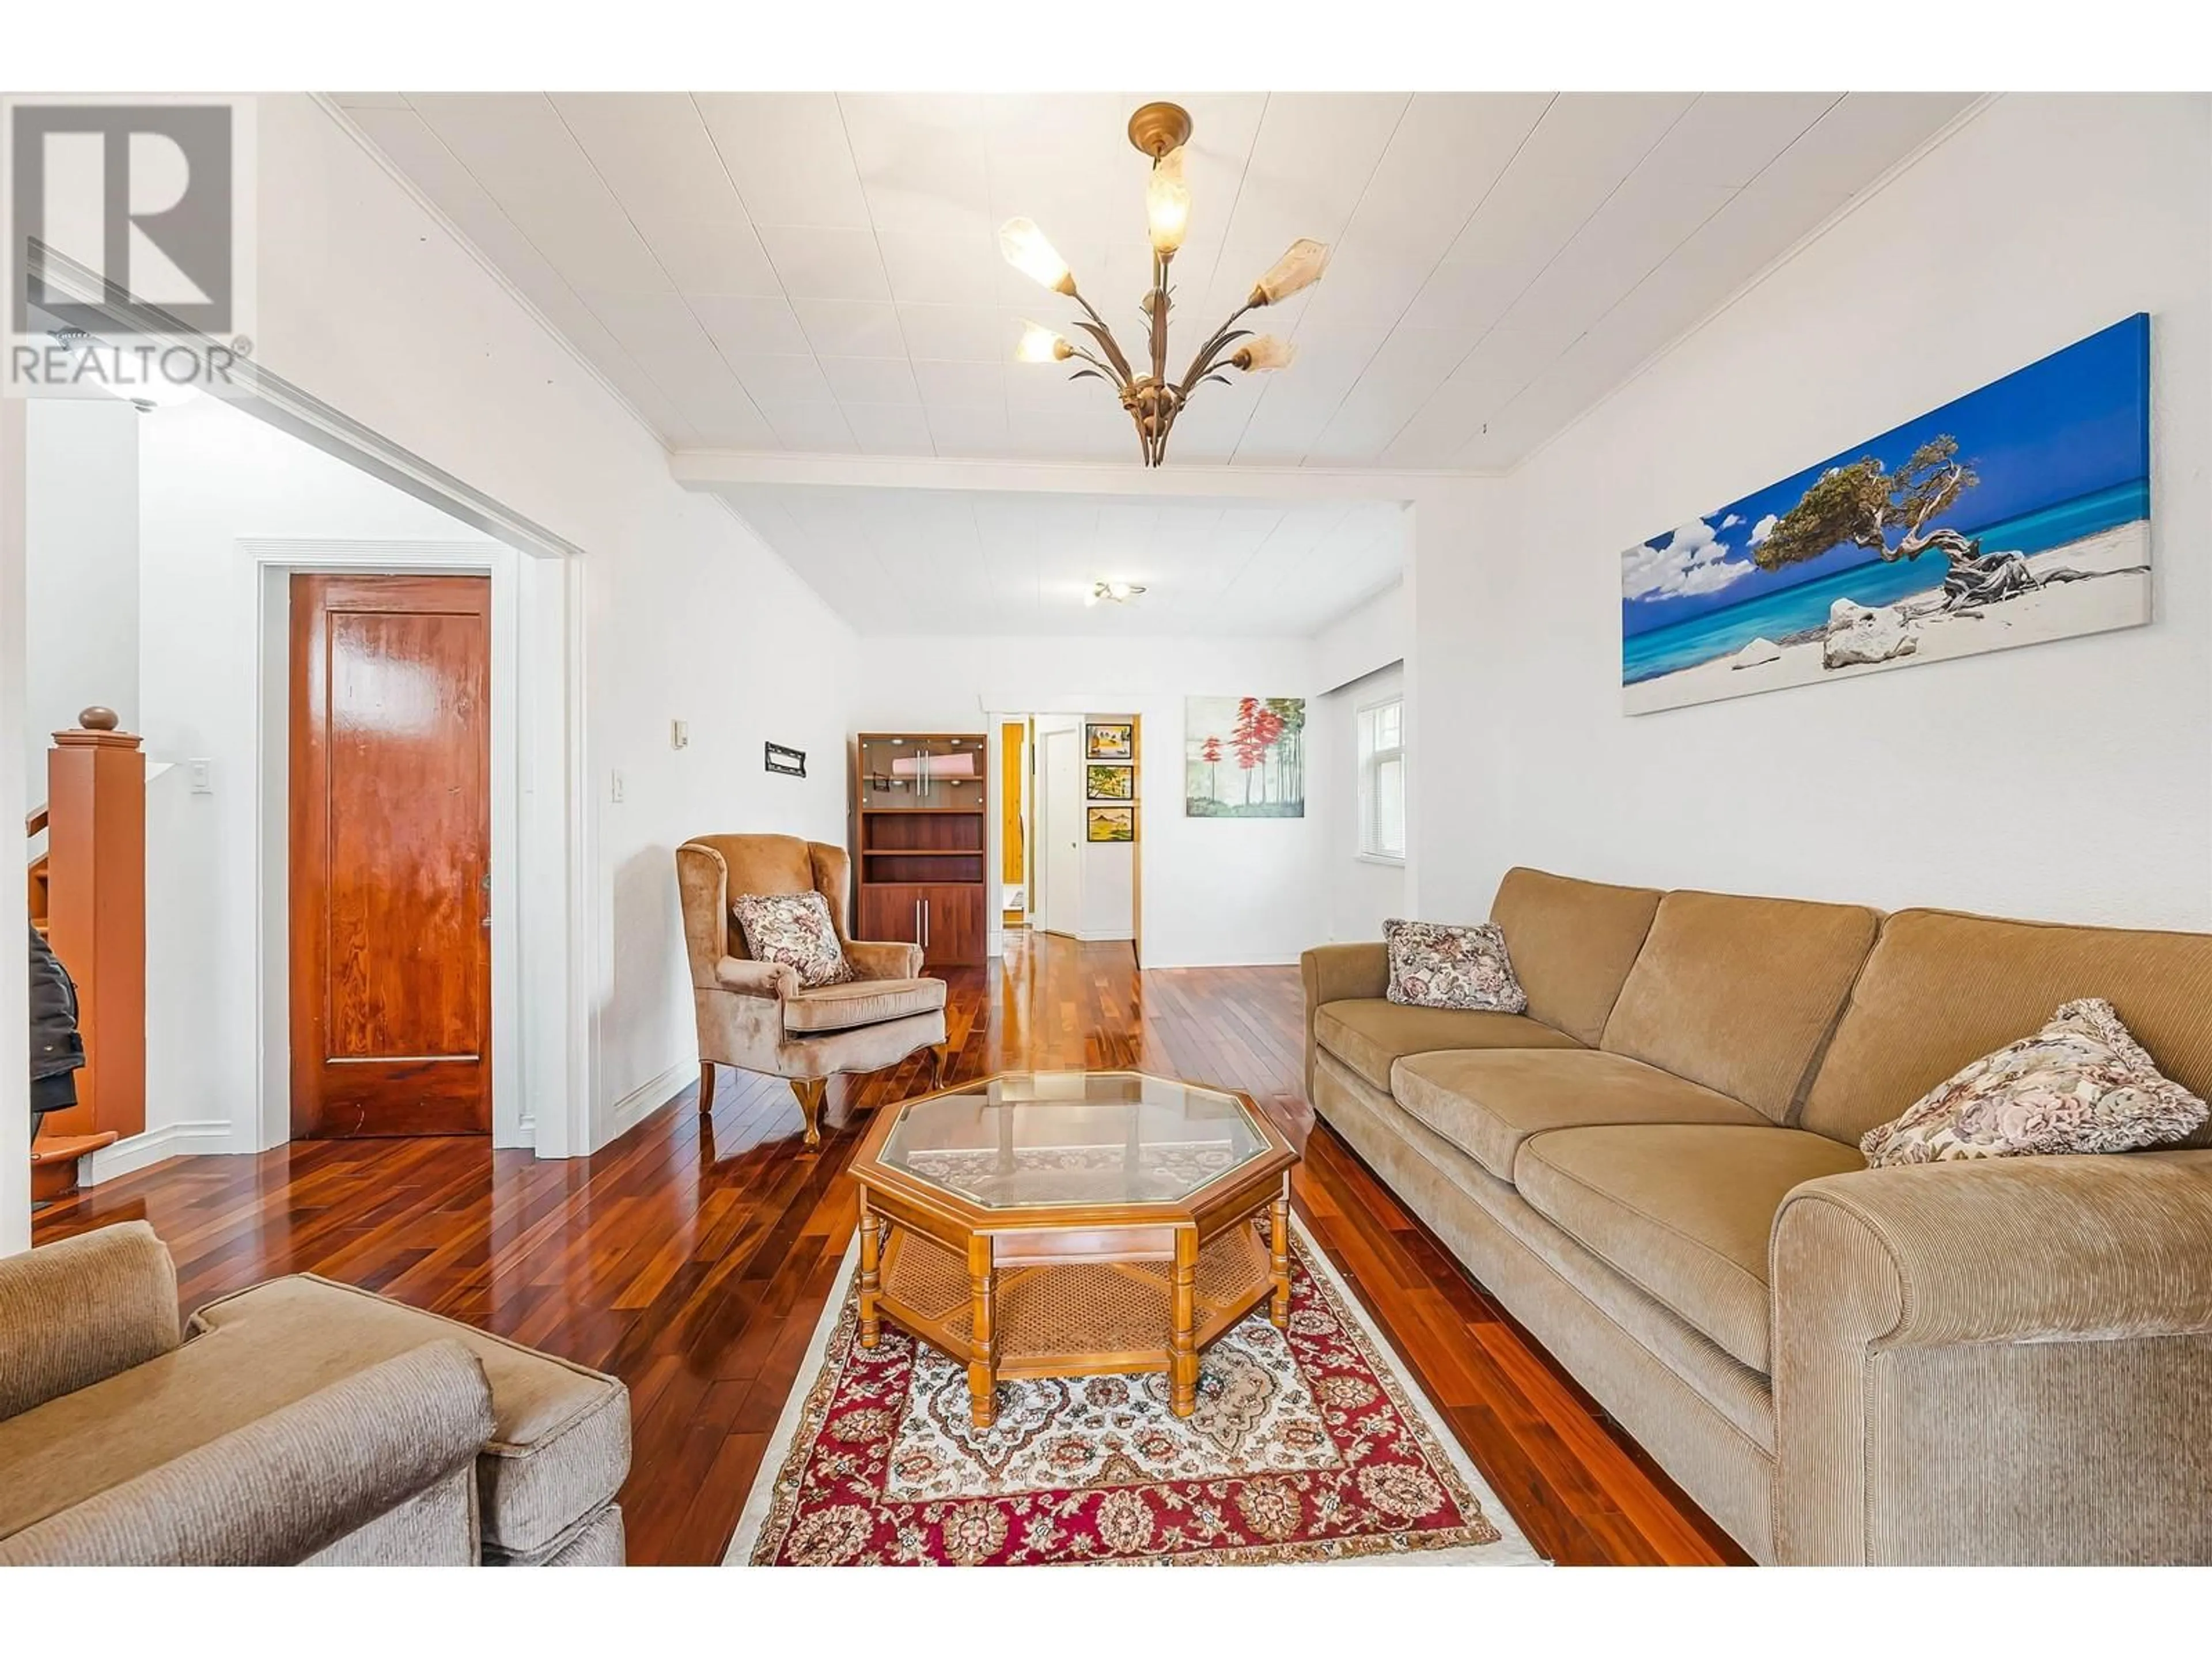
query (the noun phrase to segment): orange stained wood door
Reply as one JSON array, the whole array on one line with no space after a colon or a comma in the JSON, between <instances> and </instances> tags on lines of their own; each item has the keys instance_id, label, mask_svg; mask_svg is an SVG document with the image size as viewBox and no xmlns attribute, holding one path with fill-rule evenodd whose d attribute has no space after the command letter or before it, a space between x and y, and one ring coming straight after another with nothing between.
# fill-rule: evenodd
<instances>
[{"instance_id":1,"label":"orange stained wood door","mask_svg":"<svg viewBox=\"0 0 2212 1659\"><path fill-rule=\"evenodd\" d=\"M300 1138L488 1133L490 1126L489 582L481 576L298 575L291 579L290 858L292 1128Z\"/></svg>"}]
</instances>

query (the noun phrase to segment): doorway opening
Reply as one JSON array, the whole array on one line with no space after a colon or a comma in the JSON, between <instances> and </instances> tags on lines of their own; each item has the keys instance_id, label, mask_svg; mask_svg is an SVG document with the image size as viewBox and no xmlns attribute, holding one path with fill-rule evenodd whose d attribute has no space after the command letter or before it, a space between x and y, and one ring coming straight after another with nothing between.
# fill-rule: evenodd
<instances>
[{"instance_id":1,"label":"doorway opening","mask_svg":"<svg viewBox=\"0 0 2212 1659\"><path fill-rule=\"evenodd\" d=\"M1019 819L1001 831L1011 884L1012 848L1018 844L1024 853L1019 895L1024 902L1019 924L1008 908L1007 923L1085 942L1127 941L1135 948L1140 941L1140 720L1131 714L1034 713L1021 717L1002 716L1001 754L1020 732L1030 759Z\"/></svg>"}]
</instances>

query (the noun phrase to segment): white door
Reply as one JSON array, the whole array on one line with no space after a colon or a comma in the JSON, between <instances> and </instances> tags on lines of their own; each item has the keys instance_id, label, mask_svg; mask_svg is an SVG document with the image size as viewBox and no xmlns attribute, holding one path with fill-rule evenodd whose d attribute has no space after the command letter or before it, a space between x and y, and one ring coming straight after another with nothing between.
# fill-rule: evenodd
<instances>
[{"instance_id":1,"label":"white door","mask_svg":"<svg viewBox=\"0 0 2212 1659\"><path fill-rule=\"evenodd\" d=\"M1041 885L1037 924L1045 930L1073 937L1079 932L1081 894L1080 842L1083 831L1083 775L1078 729L1060 729L1039 732L1036 874Z\"/></svg>"}]
</instances>

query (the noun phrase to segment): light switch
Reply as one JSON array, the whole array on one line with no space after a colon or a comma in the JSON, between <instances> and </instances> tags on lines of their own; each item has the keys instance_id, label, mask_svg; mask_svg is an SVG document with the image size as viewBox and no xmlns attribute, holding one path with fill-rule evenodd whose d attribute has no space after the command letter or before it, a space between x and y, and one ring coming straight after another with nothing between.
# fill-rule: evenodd
<instances>
[{"instance_id":1,"label":"light switch","mask_svg":"<svg viewBox=\"0 0 2212 1659\"><path fill-rule=\"evenodd\" d=\"M612 804L619 805L623 803L625 795L624 775L617 769L611 774L611 799Z\"/></svg>"},{"instance_id":2,"label":"light switch","mask_svg":"<svg viewBox=\"0 0 2212 1659\"><path fill-rule=\"evenodd\" d=\"M680 719L672 720L672 748L679 750L687 747L689 741L688 720Z\"/></svg>"},{"instance_id":3,"label":"light switch","mask_svg":"<svg viewBox=\"0 0 2212 1659\"><path fill-rule=\"evenodd\" d=\"M187 761L190 793L211 796L213 791L211 759L204 758L193 758Z\"/></svg>"}]
</instances>

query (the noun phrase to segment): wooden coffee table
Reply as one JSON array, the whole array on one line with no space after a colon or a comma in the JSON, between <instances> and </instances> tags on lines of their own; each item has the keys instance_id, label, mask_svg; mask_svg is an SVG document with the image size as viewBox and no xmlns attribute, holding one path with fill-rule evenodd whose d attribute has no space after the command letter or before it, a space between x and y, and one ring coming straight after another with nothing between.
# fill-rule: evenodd
<instances>
[{"instance_id":1,"label":"wooden coffee table","mask_svg":"<svg viewBox=\"0 0 2212 1659\"><path fill-rule=\"evenodd\" d=\"M1199 1352L1266 1299L1278 1327L1289 1316L1288 1193L1297 1152L1243 1094L1129 1072L1003 1073L881 1109L850 1170L860 1188L860 1345L874 1347L885 1317L966 1365L975 1425L991 1425L999 1378L1157 1371L1169 1376L1170 1409L1183 1417L1195 1410Z\"/></svg>"}]
</instances>

